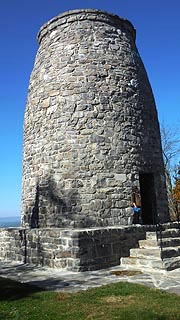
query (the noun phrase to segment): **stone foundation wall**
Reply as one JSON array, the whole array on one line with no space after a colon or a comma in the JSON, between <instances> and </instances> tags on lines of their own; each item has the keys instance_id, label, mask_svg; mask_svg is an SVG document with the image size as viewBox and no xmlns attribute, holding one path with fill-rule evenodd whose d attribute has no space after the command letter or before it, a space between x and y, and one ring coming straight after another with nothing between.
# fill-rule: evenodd
<instances>
[{"instance_id":1,"label":"stone foundation wall","mask_svg":"<svg viewBox=\"0 0 180 320\"><path fill-rule=\"evenodd\" d=\"M1 228L0 231L0 259L23 262L25 262L25 248L24 237L26 233L25 229L15 228Z\"/></svg>"},{"instance_id":2,"label":"stone foundation wall","mask_svg":"<svg viewBox=\"0 0 180 320\"><path fill-rule=\"evenodd\" d=\"M130 227L116 227L89 229L61 229L57 228L41 229L15 229L11 228L5 229L0 229L0 259L23 262L55 268L64 268L69 270L78 271L94 270L108 267L118 265L121 257L129 256L129 252L130 248L138 246L138 240L145 239L145 227L142 226L138 227L128 226Z\"/></svg>"}]
</instances>

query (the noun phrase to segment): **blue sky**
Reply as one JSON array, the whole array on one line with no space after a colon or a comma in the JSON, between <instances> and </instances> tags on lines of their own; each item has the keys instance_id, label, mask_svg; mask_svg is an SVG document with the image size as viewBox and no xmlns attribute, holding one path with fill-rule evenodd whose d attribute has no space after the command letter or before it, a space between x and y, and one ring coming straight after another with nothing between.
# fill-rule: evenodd
<instances>
[{"instance_id":1,"label":"blue sky","mask_svg":"<svg viewBox=\"0 0 180 320\"><path fill-rule=\"evenodd\" d=\"M108 11L130 20L136 29L137 33L137 46L146 68L153 90L156 101L160 122L164 122L168 124L177 126L180 121L180 115L179 111L180 105L180 81L179 81L180 69L180 0L174 0L95 0L84 1L76 0L33 0L29 1L21 0L1 0L0 21L0 133L0 146L1 150L0 165L0 217L5 216L20 215L21 184L22 168L22 143L23 119L30 74L32 70L38 45L37 46L36 36L41 26L50 19L58 14L71 9L84 8L96 8Z\"/></svg>"}]
</instances>

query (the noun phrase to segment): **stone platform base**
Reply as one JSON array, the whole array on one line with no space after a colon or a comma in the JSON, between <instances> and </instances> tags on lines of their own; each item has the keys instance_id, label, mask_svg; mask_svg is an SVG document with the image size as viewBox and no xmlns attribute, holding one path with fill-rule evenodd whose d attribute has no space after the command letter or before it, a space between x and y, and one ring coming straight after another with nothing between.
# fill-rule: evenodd
<instances>
[{"instance_id":1,"label":"stone platform base","mask_svg":"<svg viewBox=\"0 0 180 320\"><path fill-rule=\"evenodd\" d=\"M33 229L14 228L0 229L0 259L15 261L37 265L46 266L54 268L65 268L66 270L77 271L97 270L119 265L121 257L128 257L130 253L130 249L138 247L138 241L145 238L147 230L154 230L156 226L112 226L114 227L81 229L63 229L59 228Z\"/></svg>"}]
</instances>

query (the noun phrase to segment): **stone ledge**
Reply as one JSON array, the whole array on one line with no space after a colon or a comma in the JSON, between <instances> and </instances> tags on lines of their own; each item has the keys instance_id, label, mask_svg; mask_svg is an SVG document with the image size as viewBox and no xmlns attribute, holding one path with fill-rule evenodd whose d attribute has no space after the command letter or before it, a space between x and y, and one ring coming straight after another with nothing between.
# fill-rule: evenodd
<instances>
[{"instance_id":1,"label":"stone ledge","mask_svg":"<svg viewBox=\"0 0 180 320\"><path fill-rule=\"evenodd\" d=\"M121 257L129 255L130 248L138 246L138 240L145 239L145 226L114 226L105 228L69 229L52 228L40 229L5 228L5 234L3 229L0 230L0 243L1 245L0 258L5 260L8 259L12 259L12 261L19 261L32 264L51 267L59 267L69 270L81 271L102 269L112 266L118 265ZM17 253L14 255L9 254L13 251ZM7 235L9 240L7 243ZM49 240L47 244L46 238Z\"/></svg>"},{"instance_id":2,"label":"stone ledge","mask_svg":"<svg viewBox=\"0 0 180 320\"><path fill-rule=\"evenodd\" d=\"M87 20L104 22L111 25L118 26L121 28L119 29L124 29L132 33L135 42L136 32L132 24L129 20L122 18L117 15L102 10L92 9L77 9L75 10L71 10L61 14L53 18L46 23L41 27L39 32L37 36L38 43L40 44L41 42L43 37L47 35L58 27L77 21Z\"/></svg>"}]
</instances>

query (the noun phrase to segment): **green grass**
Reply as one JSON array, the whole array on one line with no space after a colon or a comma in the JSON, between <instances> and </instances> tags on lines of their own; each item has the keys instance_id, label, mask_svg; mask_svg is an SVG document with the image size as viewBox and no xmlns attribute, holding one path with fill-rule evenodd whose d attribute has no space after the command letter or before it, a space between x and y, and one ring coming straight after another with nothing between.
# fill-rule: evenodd
<instances>
[{"instance_id":1,"label":"green grass","mask_svg":"<svg viewBox=\"0 0 180 320\"><path fill-rule=\"evenodd\" d=\"M180 297L174 294L169 294L164 291L152 289L144 286L122 282L72 294L68 293L63 293L44 291L36 287L33 287L26 284L22 284L6 279L0 278L0 320L49 320L97 320L112 320L116 319L129 320L180 320Z\"/></svg>"}]
</instances>

